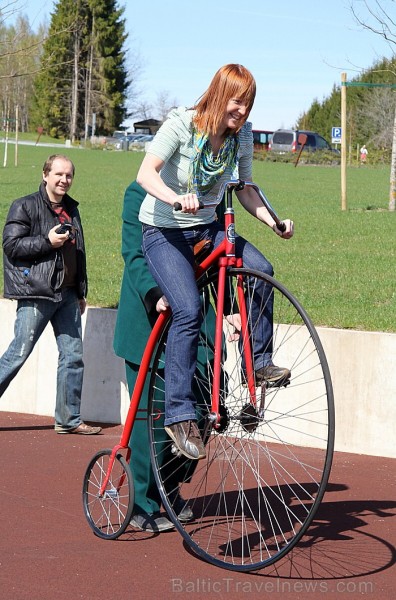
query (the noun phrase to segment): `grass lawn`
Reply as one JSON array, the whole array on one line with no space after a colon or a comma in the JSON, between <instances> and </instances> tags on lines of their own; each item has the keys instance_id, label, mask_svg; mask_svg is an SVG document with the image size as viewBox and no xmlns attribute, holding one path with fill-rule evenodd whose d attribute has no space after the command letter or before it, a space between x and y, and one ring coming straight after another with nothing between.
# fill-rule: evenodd
<instances>
[{"instance_id":1,"label":"grass lawn","mask_svg":"<svg viewBox=\"0 0 396 600\"><path fill-rule=\"evenodd\" d=\"M347 175L348 209L341 212L339 167L320 167L264 162L256 161L254 165L254 180L264 191L281 217L294 219L296 232L293 240L283 241L254 219L236 204L237 230L261 249L274 265L276 275L302 303L315 324L333 327L396 332L396 273L395 266L396 244L396 214L388 212L389 168L350 168ZM120 253L122 200L125 188L136 176L143 154L138 152L113 152L109 151L19 146L18 167L14 167L14 147L9 145L8 167L1 167L0 184L0 224L2 228L12 200L38 188L43 163L47 156L55 151L66 152L76 165L76 177L70 194L79 201L86 239L90 289L88 299L90 305L112 307L117 305L123 265ZM0 143L0 154L3 158L4 145Z\"/></svg>"}]
</instances>

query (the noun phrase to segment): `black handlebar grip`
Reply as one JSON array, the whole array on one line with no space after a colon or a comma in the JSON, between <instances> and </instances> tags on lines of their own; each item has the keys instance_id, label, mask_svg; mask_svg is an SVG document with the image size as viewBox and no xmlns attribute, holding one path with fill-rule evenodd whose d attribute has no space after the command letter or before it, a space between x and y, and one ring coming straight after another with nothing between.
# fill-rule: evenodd
<instances>
[{"instance_id":1,"label":"black handlebar grip","mask_svg":"<svg viewBox=\"0 0 396 600\"><path fill-rule=\"evenodd\" d=\"M177 202L176 201L173 205L173 209L176 211L180 211L182 210L182 206L181 203ZM199 209L203 209L204 207L204 203L201 201L199 201Z\"/></svg>"},{"instance_id":2,"label":"black handlebar grip","mask_svg":"<svg viewBox=\"0 0 396 600\"><path fill-rule=\"evenodd\" d=\"M280 230L283 234L286 230L286 226L284 222L282 221L280 222L278 222L280 223L276 225L279 231Z\"/></svg>"}]
</instances>

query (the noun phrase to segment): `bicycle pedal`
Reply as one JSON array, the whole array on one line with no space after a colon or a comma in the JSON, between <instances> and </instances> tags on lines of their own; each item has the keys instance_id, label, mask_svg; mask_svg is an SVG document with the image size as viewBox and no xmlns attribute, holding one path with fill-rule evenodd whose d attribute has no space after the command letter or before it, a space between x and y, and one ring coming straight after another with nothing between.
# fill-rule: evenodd
<instances>
[{"instance_id":1,"label":"bicycle pedal","mask_svg":"<svg viewBox=\"0 0 396 600\"><path fill-rule=\"evenodd\" d=\"M171 452L174 456L179 457L183 456L182 455L181 451L179 450L175 444L172 444L171 448Z\"/></svg>"},{"instance_id":2,"label":"bicycle pedal","mask_svg":"<svg viewBox=\"0 0 396 600\"><path fill-rule=\"evenodd\" d=\"M291 379L289 378L285 380L283 380L270 382L270 381L265 382L267 388L276 388L285 387L285 388L291 383Z\"/></svg>"}]
</instances>

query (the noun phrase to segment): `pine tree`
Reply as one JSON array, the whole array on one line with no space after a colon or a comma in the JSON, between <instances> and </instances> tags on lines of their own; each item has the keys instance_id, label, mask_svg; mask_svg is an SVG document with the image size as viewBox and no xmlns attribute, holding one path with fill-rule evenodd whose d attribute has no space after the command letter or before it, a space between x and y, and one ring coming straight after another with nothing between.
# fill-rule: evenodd
<instances>
[{"instance_id":1,"label":"pine tree","mask_svg":"<svg viewBox=\"0 0 396 600\"><path fill-rule=\"evenodd\" d=\"M129 84L125 64L125 54L123 47L127 37L125 33L125 21L121 18L125 9L117 9L115 0L59 0L52 15L48 38L44 44L42 59L45 69L37 78L35 84L35 95L34 118L37 125L42 125L50 135L69 137L72 141L85 136L92 123L92 114L96 113L96 134L108 134L120 124L126 116L126 96Z\"/></svg>"}]
</instances>

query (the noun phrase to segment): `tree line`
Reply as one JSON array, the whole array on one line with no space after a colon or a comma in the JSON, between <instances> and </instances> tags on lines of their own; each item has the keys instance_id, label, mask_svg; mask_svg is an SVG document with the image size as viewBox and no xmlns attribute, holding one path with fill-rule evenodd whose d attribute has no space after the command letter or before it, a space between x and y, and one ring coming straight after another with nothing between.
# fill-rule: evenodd
<instances>
[{"instance_id":1,"label":"tree line","mask_svg":"<svg viewBox=\"0 0 396 600\"><path fill-rule=\"evenodd\" d=\"M50 136L68 138L74 141L91 135L94 128L96 135L110 135L131 113L131 101L144 118L149 118L153 106L138 101L137 78L139 71L139 57L129 56L124 46L127 40L123 8L118 8L116 0L57 0L48 30L42 24L36 34L32 31L26 17L18 16L14 24L7 27L7 18L15 2L9 0L7 4L0 4L0 114L3 124L7 123L13 130L18 106L19 130L32 131L41 126ZM395 106L395 90L390 88L349 87L348 92L348 143L368 144L373 148L388 149L392 147ZM340 86L334 86L329 96L321 101L315 99L309 109L300 116L296 124L297 128L315 130L327 139L332 127L340 124ZM396 57L380 60L352 81L367 83L396 83ZM158 94L158 108L162 119L176 100L170 101L167 91Z\"/></svg>"},{"instance_id":2,"label":"tree line","mask_svg":"<svg viewBox=\"0 0 396 600\"><path fill-rule=\"evenodd\" d=\"M364 84L360 86L352 86L347 88L347 119L348 127L347 138L348 144L357 145L369 144L372 148L390 151L392 147L393 135L393 126L396 104L396 89L387 86L396 85L396 57L388 59L384 58L376 62L362 74L353 78L350 82ZM341 85L334 86L329 96L321 101L315 99L308 110L301 114L296 125L300 129L314 130L327 138L332 127L340 125ZM371 86L379 83L378 87Z\"/></svg>"},{"instance_id":3,"label":"tree line","mask_svg":"<svg viewBox=\"0 0 396 600\"><path fill-rule=\"evenodd\" d=\"M356 86L354 90L349 88L348 100L349 108L347 117L350 145L352 140L352 135L356 136L355 140L359 142L372 143L374 147L379 147L390 151L390 176L389 211L396 211L396 102L395 90L388 87L389 83L394 85L396 81L396 23L394 18L395 0L376 0L372 2L368 0L351 0L349 7L357 23L364 29L386 41L393 54L393 59L378 61L371 70L363 73L358 79L361 85L367 83L367 88L363 85ZM310 115L302 115L301 123L309 122L314 123L319 113L323 116L327 113L334 117L334 98L341 92L335 87L328 101L320 105L317 101L311 106ZM370 87L372 83L377 84L385 83L384 87Z\"/></svg>"},{"instance_id":4,"label":"tree line","mask_svg":"<svg viewBox=\"0 0 396 600\"><path fill-rule=\"evenodd\" d=\"M118 8L116 0L58 0L48 30L41 25L37 33L33 32L26 17L18 15L12 26L7 26L7 5L0 6L0 117L12 130L18 113L19 131L32 131L41 126L50 136L68 138L74 141L90 135L94 127L96 135L108 135L122 123L129 114L128 102L133 98L138 62L129 63L125 45L127 38L123 16L124 8Z\"/></svg>"}]
</instances>

